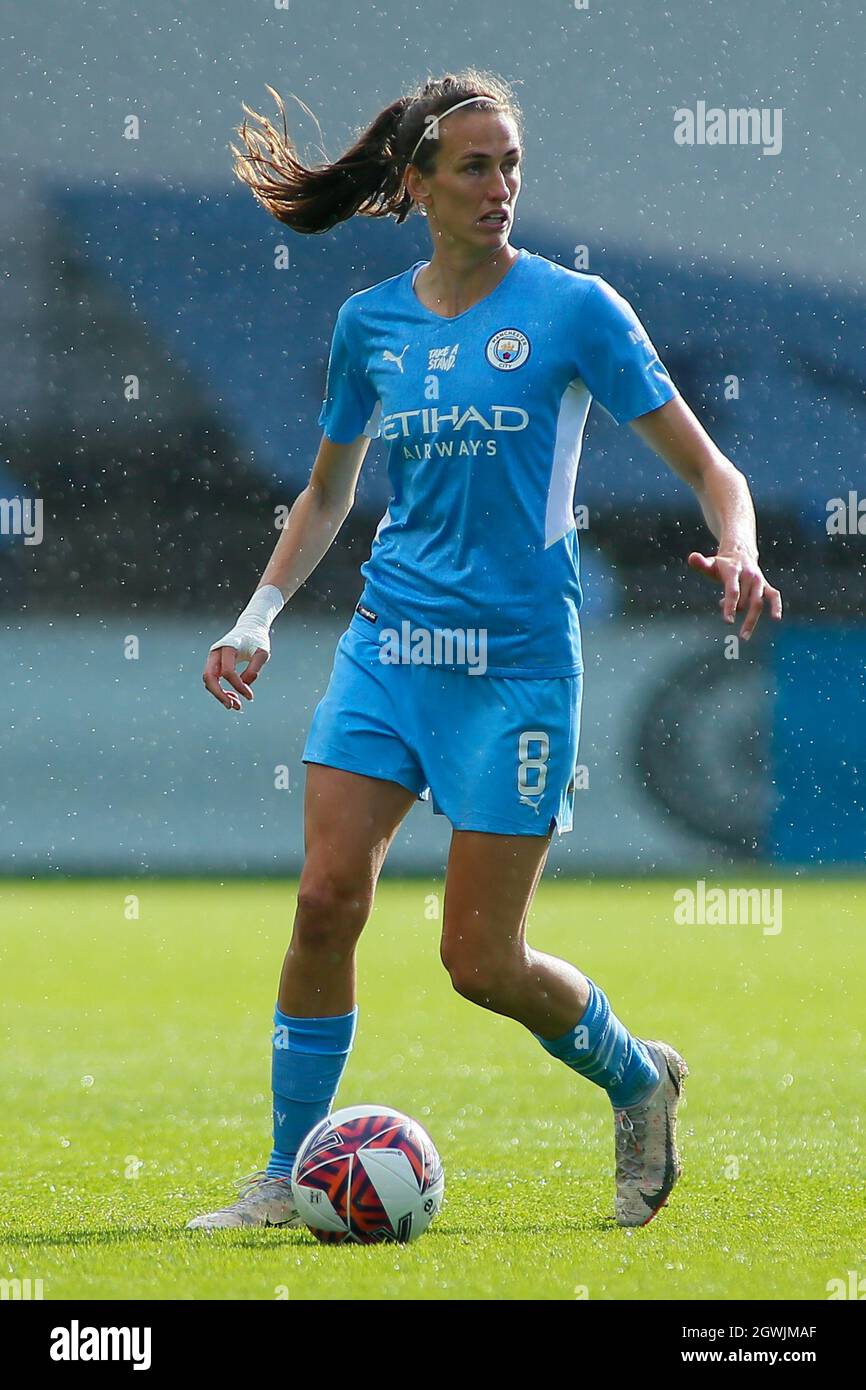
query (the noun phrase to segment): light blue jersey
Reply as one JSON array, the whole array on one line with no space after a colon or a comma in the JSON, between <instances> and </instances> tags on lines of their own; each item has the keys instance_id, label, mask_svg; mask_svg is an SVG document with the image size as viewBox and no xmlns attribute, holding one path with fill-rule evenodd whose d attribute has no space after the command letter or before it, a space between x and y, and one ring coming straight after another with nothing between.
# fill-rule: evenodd
<instances>
[{"instance_id":1,"label":"light blue jersey","mask_svg":"<svg viewBox=\"0 0 866 1390\"><path fill-rule=\"evenodd\" d=\"M426 261L348 298L339 311L331 347L326 395L318 422L332 441L347 444L363 433L386 440L392 497L362 570L366 584L352 625L485 632L487 673L515 677L561 677L583 672L578 614L582 600L573 499L585 425L593 398L620 424L657 408L676 395L676 389L632 307L600 276L576 272L521 248L517 259L490 295L454 318L443 318L422 305L412 285Z\"/></svg>"}]
</instances>

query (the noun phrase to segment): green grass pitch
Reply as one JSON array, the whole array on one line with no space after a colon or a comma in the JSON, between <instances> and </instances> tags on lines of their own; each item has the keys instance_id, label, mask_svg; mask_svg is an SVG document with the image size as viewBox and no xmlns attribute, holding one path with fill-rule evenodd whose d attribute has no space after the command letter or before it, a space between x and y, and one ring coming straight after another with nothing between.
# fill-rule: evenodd
<instances>
[{"instance_id":1,"label":"green grass pitch","mask_svg":"<svg viewBox=\"0 0 866 1390\"><path fill-rule=\"evenodd\" d=\"M545 1054L523 1028L456 996L438 958L437 882L384 880L359 950L359 1035L336 1103L382 1102L414 1114L429 1130L446 1164L446 1202L429 1232L412 1247L322 1247L306 1232L186 1232L186 1219L230 1199L233 1180L262 1165L270 1146L269 1035L276 983L293 912L295 884L286 882L119 881L0 883L0 970L3 1010L0 1278L42 1279L44 1298L175 1299L826 1299L828 1281L866 1273L863 1114L864 889L858 880L759 880L783 890L783 928L774 936L755 926L677 926L672 893L689 880L614 883L542 882L530 919L530 943L571 960L604 986L618 1015L639 1035L671 1040L692 1068L679 1127L685 1174L668 1207L645 1230L622 1231L612 1221L613 1127L606 1096ZM127 917L129 894L139 896L139 918Z\"/></svg>"}]
</instances>

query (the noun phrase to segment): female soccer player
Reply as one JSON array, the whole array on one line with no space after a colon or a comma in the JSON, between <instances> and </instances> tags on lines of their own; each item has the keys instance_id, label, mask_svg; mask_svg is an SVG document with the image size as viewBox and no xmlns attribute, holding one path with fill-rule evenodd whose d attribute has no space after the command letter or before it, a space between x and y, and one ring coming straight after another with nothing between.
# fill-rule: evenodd
<instances>
[{"instance_id":1,"label":"female soccer player","mask_svg":"<svg viewBox=\"0 0 866 1390\"><path fill-rule=\"evenodd\" d=\"M743 610L742 637L749 638L766 603L778 619L782 601L759 569L754 509L746 480L710 439L677 392L634 311L600 276L574 271L509 243L521 181L521 114L506 83L474 69L428 82L388 106L337 163L309 169L299 163L283 120L282 136L261 116L235 169L274 216L299 233L320 233L355 214L404 218L415 207L429 220L432 258L348 298L336 317L322 414L323 436L308 485L297 498L255 594L233 629L211 647L203 684L226 709L238 711L268 658L270 623L323 557L353 504L357 480L371 436L387 441L392 497L361 573L366 581L305 743L305 855L291 940L280 979L272 1046L273 1148L266 1170L252 1177L232 1204L188 1223L199 1228L299 1224L289 1178L299 1143L332 1106L356 1030L354 953L391 839L416 798L428 796L452 824L440 955L458 993L524 1025L547 1052L607 1092L615 1120L616 1220L623 1226L645 1225L666 1202L680 1172L674 1125L686 1064L672 1045L635 1038L615 1015L602 988L571 964L532 949L525 939L526 918L553 833L571 830L583 676L578 612L581 602L573 494L588 406L595 397L619 424L627 421L694 490L719 547L716 556L689 555L689 565L721 585L724 620Z\"/></svg>"}]
</instances>

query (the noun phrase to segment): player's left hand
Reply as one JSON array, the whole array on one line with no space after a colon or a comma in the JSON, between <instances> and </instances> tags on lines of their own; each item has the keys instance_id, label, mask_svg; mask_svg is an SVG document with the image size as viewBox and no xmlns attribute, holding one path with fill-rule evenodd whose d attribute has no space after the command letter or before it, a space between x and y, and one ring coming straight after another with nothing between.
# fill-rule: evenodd
<instances>
[{"instance_id":1,"label":"player's left hand","mask_svg":"<svg viewBox=\"0 0 866 1390\"><path fill-rule=\"evenodd\" d=\"M768 584L756 560L735 554L708 556L693 551L688 557L688 566L710 580L723 585L724 593L719 603L724 620L733 624L736 611L746 611L740 634L745 641L749 639L767 603L772 617L778 621L782 616L782 601L780 591Z\"/></svg>"}]
</instances>

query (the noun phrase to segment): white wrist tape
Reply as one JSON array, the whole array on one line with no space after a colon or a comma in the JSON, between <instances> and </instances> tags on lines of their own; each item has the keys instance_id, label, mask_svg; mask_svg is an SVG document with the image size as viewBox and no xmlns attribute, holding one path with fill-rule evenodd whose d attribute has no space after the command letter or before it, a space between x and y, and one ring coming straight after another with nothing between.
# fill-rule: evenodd
<instances>
[{"instance_id":1,"label":"white wrist tape","mask_svg":"<svg viewBox=\"0 0 866 1390\"><path fill-rule=\"evenodd\" d=\"M286 603L281 592L275 585L265 585L257 590L231 630L210 647L210 651L226 646L236 649L239 658L249 660L259 648L270 654L270 626Z\"/></svg>"}]
</instances>

